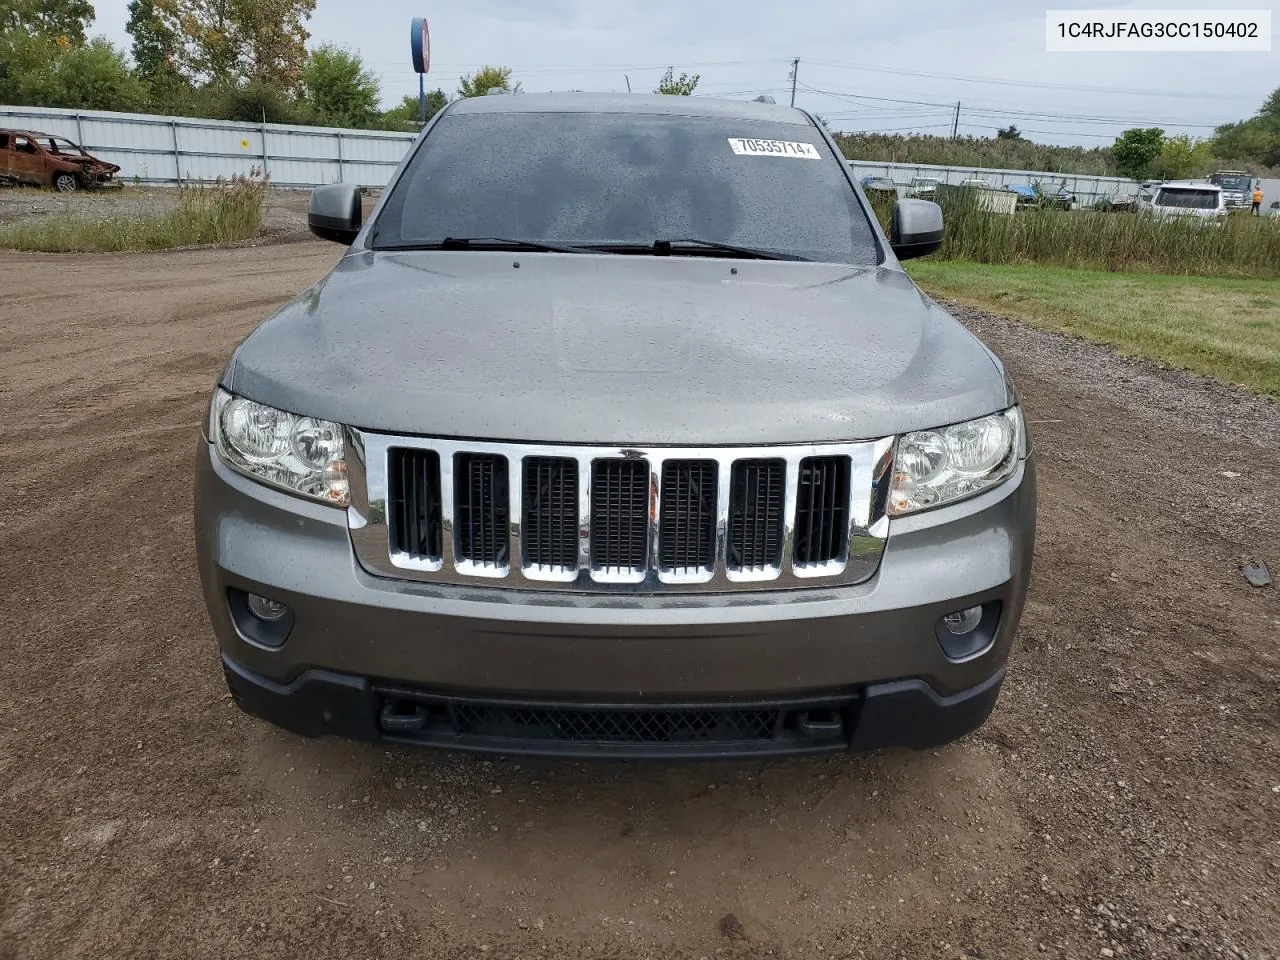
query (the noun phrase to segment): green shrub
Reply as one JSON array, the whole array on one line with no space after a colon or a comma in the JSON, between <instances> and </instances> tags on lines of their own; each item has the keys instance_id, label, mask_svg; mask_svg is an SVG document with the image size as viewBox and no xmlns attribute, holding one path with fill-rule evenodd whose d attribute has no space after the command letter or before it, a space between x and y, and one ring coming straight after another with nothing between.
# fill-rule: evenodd
<instances>
[{"instance_id":1,"label":"green shrub","mask_svg":"<svg viewBox=\"0 0 1280 960\"><path fill-rule=\"evenodd\" d=\"M86 211L69 211L0 227L0 247L40 252L109 252L154 250L197 245L232 243L252 238L261 231L267 183L260 179L238 177L210 185L190 185L179 188L173 207L167 211L97 217L89 216Z\"/></svg>"}]
</instances>

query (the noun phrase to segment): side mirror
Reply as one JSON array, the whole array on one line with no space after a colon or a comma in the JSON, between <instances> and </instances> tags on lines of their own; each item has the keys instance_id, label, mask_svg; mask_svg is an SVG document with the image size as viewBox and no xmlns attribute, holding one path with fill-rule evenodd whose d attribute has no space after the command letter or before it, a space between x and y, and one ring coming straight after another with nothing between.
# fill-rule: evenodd
<instances>
[{"instance_id":1,"label":"side mirror","mask_svg":"<svg viewBox=\"0 0 1280 960\"><path fill-rule=\"evenodd\" d=\"M322 239L350 245L359 233L362 223L362 207L360 189L354 184L338 183L316 187L311 194L308 210L308 227L313 234Z\"/></svg>"},{"instance_id":2,"label":"side mirror","mask_svg":"<svg viewBox=\"0 0 1280 960\"><path fill-rule=\"evenodd\" d=\"M936 252L942 244L944 233L942 210L937 203L919 199L903 199L895 203L892 214L891 247L897 259L903 260L924 256Z\"/></svg>"}]
</instances>

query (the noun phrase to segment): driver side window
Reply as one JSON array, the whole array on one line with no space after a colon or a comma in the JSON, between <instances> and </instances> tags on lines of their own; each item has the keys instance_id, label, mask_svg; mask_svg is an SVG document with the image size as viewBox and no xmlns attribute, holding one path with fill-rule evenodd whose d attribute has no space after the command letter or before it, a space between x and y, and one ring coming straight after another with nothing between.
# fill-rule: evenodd
<instances>
[{"instance_id":1,"label":"driver side window","mask_svg":"<svg viewBox=\"0 0 1280 960\"><path fill-rule=\"evenodd\" d=\"M39 152L34 143L29 138L20 136L14 138L14 149L18 151L30 154L36 154Z\"/></svg>"}]
</instances>

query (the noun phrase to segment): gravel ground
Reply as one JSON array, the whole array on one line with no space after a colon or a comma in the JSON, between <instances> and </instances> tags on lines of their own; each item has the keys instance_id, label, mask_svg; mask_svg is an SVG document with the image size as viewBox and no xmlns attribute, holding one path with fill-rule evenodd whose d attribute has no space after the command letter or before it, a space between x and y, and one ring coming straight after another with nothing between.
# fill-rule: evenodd
<instances>
[{"instance_id":1,"label":"gravel ground","mask_svg":"<svg viewBox=\"0 0 1280 960\"><path fill-rule=\"evenodd\" d=\"M298 243L242 249L86 257L0 254L6 309L0 312L0 441L13 475L0 506L0 663L0 958L538 957L1271 958L1280 954L1280 592L1247 586L1238 566L1258 556L1280 570L1280 409L1275 404L973 311L957 311L1004 358L1022 393L1040 460L1041 505L1035 581L1003 696L991 720L977 735L939 751L754 763L596 764L490 760L291 737L238 713L226 699L195 576L191 529L191 456L210 387L232 346L271 309L323 274L340 253L333 245Z\"/></svg>"}]
</instances>

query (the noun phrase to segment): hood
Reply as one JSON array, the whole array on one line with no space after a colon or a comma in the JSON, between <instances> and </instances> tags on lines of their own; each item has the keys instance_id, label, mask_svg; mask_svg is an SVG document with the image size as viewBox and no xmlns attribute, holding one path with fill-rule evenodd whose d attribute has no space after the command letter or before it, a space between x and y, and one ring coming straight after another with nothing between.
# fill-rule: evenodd
<instances>
[{"instance_id":1,"label":"hood","mask_svg":"<svg viewBox=\"0 0 1280 960\"><path fill-rule=\"evenodd\" d=\"M279 408L378 431L460 438L618 445L711 445L812 442L864 439L955 422L990 413L1011 402L1003 371L991 353L897 269L730 259L538 253L353 251L325 278L260 326L238 349L223 380L231 391Z\"/></svg>"}]
</instances>

